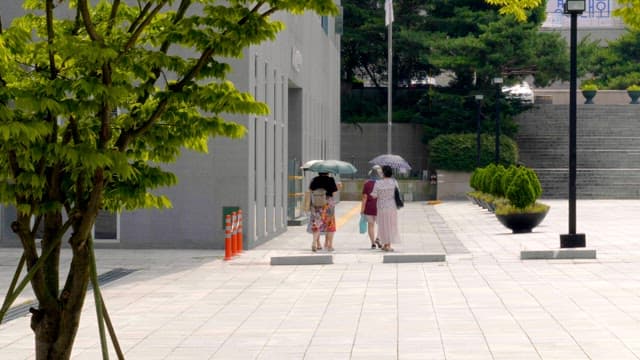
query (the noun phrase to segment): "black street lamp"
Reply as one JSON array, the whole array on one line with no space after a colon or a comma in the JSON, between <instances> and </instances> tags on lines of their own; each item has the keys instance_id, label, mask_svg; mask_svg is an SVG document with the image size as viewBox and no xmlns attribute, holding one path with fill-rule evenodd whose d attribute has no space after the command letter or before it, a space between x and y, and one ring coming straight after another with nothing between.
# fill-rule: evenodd
<instances>
[{"instance_id":1,"label":"black street lamp","mask_svg":"<svg viewBox=\"0 0 640 360\"><path fill-rule=\"evenodd\" d=\"M560 235L561 248L573 248L586 246L586 238L585 234L576 234L576 145L577 141L576 136L577 132L576 127L577 121L576 116L577 70L577 17L585 11L585 0L567 0L564 5L564 14L569 14L571 19L570 34L570 86L569 93L570 97L569 126L569 223L569 233Z\"/></svg>"},{"instance_id":2,"label":"black street lamp","mask_svg":"<svg viewBox=\"0 0 640 360\"><path fill-rule=\"evenodd\" d=\"M481 103L483 99L483 95L479 94L474 96L477 105L476 118L476 125L477 129L476 140L476 168L480 168L481 146Z\"/></svg>"},{"instance_id":3,"label":"black street lamp","mask_svg":"<svg viewBox=\"0 0 640 360\"><path fill-rule=\"evenodd\" d=\"M502 85L503 81L502 77L494 77L492 83L497 85L497 89L495 103L496 101L495 116L495 159L494 161L497 166L500 162L500 97L502 89Z\"/></svg>"}]
</instances>

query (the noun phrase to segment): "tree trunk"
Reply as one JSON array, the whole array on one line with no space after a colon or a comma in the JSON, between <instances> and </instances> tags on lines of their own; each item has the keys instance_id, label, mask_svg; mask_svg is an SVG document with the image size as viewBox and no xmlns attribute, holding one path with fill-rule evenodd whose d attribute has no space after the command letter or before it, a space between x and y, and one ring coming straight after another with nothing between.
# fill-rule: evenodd
<instances>
[{"instance_id":1,"label":"tree trunk","mask_svg":"<svg viewBox=\"0 0 640 360\"><path fill-rule=\"evenodd\" d=\"M31 326L35 333L36 360L65 360L70 358L75 338L79 325L81 313L85 298L89 279L90 267L88 247L85 241L83 246L77 249L73 248L73 256L65 287L60 294L56 306L31 309L32 314Z\"/></svg>"}]
</instances>

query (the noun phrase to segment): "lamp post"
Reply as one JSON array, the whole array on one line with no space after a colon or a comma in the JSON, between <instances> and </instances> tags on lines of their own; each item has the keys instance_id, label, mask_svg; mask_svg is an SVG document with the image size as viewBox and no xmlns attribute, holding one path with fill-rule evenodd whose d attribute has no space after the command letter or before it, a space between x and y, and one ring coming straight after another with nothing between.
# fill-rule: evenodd
<instances>
[{"instance_id":1,"label":"lamp post","mask_svg":"<svg viewBox=\"0 0 640 360\"><path fill-rule=\"evenodd\" d=\"M474 96L477 105L476 118L476 125L477 129L476 140L476 168L480 168L481 146L481 119L480 117L481 103L483 99L483 95L479 94Z\"/></svg>"},{"instance_id":2,"label":"lamp post","mask_svg":"<svg viewBox=\"0 0 640 360\"><path fill-rule=\"evenodd\" d=\"M577 72L577 18L585 9L585 0L567 0L564 5L564 14L569 14L571 19L570 30L570 87L569 92L570 96L569 127L569 233L560 235L561 248L565 248L586 247L586 238L585 234L576 234L576 145L577 141L576 136L577 132L576 127L576 98L577 88L576 84Z\"/></svg>"},{"instance_id":3,"label":"lamp post","mask_svg":"<svg viewBox=\"0 0 640 360\"><path fill-rule=\"evenodd\" d=\"M495 159L494 161L497 166L500 161L500 98L502 85L503 81L502 77L494 77L492 83L497 85L496 99L495 118Z\"/></svg>"}]
</instances>

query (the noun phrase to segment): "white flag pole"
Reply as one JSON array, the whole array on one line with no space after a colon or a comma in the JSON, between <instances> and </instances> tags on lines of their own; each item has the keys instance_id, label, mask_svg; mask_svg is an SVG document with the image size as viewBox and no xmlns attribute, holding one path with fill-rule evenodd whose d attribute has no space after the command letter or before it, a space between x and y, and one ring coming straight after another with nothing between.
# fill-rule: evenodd
<instances>
[{"instance_id":1,"label":"white flag pole","mask_svg":"<svg viewBox=\"0 0 640 360\"><path fill-rule=\"evenodd\" d=\"M387 119L387 153L392 154L392 83L392 68L393 70L392 61L392 24L394 19L393 12L393 5L392 0L385 0L385 23L388 27L388 70L387 68L388 75L387 94L388 92L387 101L388 108Z\"/></svg>"}]
</instances>

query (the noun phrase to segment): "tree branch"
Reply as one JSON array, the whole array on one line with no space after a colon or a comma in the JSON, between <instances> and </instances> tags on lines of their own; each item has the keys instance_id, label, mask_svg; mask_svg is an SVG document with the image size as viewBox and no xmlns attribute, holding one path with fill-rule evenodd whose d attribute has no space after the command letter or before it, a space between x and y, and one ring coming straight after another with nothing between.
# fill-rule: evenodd
<instances>
[{"instance_id":1,"label":"tree branch","mask_svg":"<svg viewBox=\"0 0 640 360\"><path fill-rule=\"evenodd\" d=\"M110 128L111 118L111 105L109 101L103 98L100 118L101 116L101 127L100 136L98 144L98 149L105 149L111 136ZM111 64L108 62L102 65L102 82L107 88L111 88L112 82L112 71Z\"/></svg>"},{"instance_id":2,"label":"tree branch","mask_svg":"<svg viewBox=\"0 0 640 360\"><path fill-rule=\"evenodd\" d=\"M18 234L23 247L25 257L29 271L37 265L42 263L38 255L35 243L35 237L31 235L29 224L31 218L31 214L26 214L19 211L16 222L12 226L12 230ZM42 267L40 267L33 273L32 282L32 286L34 293L41 304L50 303L55 300L52 299L46 288Z\"/></svg>"},{"instance_id":3,"label":"tree branch","mask_svg":"<svg viewBox=\"0 0 640 360\"><path fill-rule=\"evenodd\" d=\"M205 65L210 61L215 51L214 47L209 47L204 50L196 63L183 77L180 81L173 85L169 86L170 93L166 97L161 100L153 113L140 127L127 131L123 131L116 144L121 152L125 150L131 139L141 135L149 129L162 115L166 110L169 100L170 94L179 92L197 76ZM247 22L251 14L257 13L262 5L266 2L260 0L251 10L251 12L238 21L238 25L242 25ZM278 9L274 7L260 16L267 16ZM226 35L228 31L224 31L222 35Z\"/></svg>"},{"instance_id":4,"label":"tree branch","mask_svg":"<svg viewBox=\"0 0 640 360\"><path fill-rule=\"evenodd\" d=\"M96 41L102 43L104 42L103 38L97 33L95 28L93 25L90 15L87 0L78 0L78 8L80 12L83 22L85 28L88 34L92 41Z\"/></svg>"},{"instance_id":5,"label":"tree branch","mask_svg":"<svg viewBox=\"0 0 640 360\"><path fill-rule=\"evenodd\" d=\"M109 19L109 24L107 30L107 35L111 34L111 32L115 24L115 19L117 15L118 9L120 5L121 0L113 0L113 2Z\"/></svg>"},{"instance_id":6,"label":"tree branch","mask_svg":"<svg viewBox=\"0 0 640 360\"><path fill-rule=\"evenodd\" d=\"M146 17L142 22L134 31L131 37L125 46L124 53L131 49L135 44L139 37L147 26L149 25L151 21L159 12L166 3L166 2L159 3Z\"/></svg>"},{"instance_id":7,"label":"tree branch","mask_svg":"<svg viewBox=\"0 0 640 360\"><path fill-rule=\"evenodd\" d=\"M57 74L57 70L55 62L55 54L53 50L54 46L54 37L55 35L53 25L53 0L46 0L46 16L47 38L49 63L50 73L50 80L54 80Z\"/></svg>"},{"instance_id":8,"label":"tree branch","mask_svg":"<svg viewBox=\"0 0 640 360\"><path fill-rule=\"evenodd\" d=\"M152 4L149 2L145 4L137 18L132 22L128 30L129 33L132 33L136 27L137 27L139 22L144 18L151 7Z\"/></svg>"},{"instance_id":9,"label":"tree branch","mask_svg":"<svg viewBox=\"0 0 640 360\"><path fill-rule=\"evenodd\" d=\"M271 8L262 14L261 13L261 17L265 17L269 16L279 10L279 8L277 7L273 7Z\"/></svg>"},{"instance_id":10,"label":"tree branch","mask_svg":"<svg viewBox=\"0 0 640 360\"><path fill-rule=\"evenodd\" d=\"M176 13L173 23L174 25L183 19L186 12L192 3L192 0L182 0ZM120 151L124 151L128 145L131 139L132 133L123 130L116 142L116 146ZM152 70L153 76L146 82L145 87L150 87L158 78L162 70L159 66ZM160 52L166 54L171 44L167 39L161 45ZM146 94L140 96L137 101L140 103L144 103L150 95L149 91L144 93ZM148 11L150 5L148 2L143 11L144 12ZM137 23L141 17L140 15L136 21ZM129 31L133 31L133 24ZM147 123L152 124L152 121Z\"/></svg>"}]
</instances>

